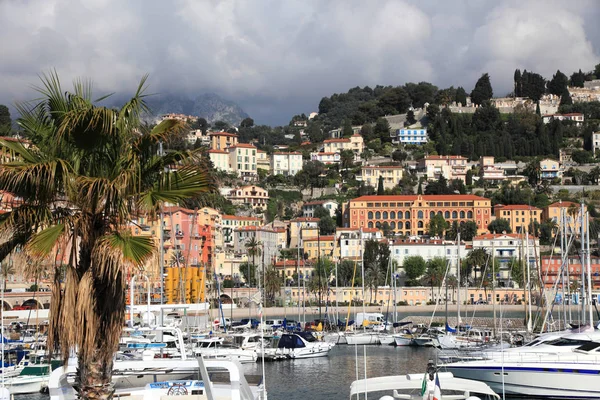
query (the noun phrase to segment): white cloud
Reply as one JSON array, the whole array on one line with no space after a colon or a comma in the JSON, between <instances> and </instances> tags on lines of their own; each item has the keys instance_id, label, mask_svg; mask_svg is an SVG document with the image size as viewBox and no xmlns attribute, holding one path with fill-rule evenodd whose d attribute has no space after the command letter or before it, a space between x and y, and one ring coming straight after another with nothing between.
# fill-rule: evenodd
<instances>
[{"instance_id":1,"label":"white cloud","mask_svg":"<svg viewBox=\"0 0 600 400\"><path fill-rule=\"evenodd\" d=\"M144 73L151 73L151 91L184 91L192 94L211 90L238 102L259 122L280 123L287 121L292 113L313 111L322 96L360 85L397 85L409 81L431 81L439 86L461 85L470 90L480 73L490 72L496 94L504 94L512 88L512 73L515 68L534 70L549 78L558 68L568 74L577 69L591 69L598 61L599 31L594 22L600 13L598 3L592 0L511 1L448 0L443 2L418 0L365 2L356 0L323 1L237 0L210 1L182 0L167 2L148 0L125 2L114 0L67 0L17 1L0 1L0 24L3 28L3 39L0 43L0 104L33 96L25 89L37 82L37 74L55 67L66 81L79 76L91 77L101 91L131 91Z\"/></svg>"}]
</instances>

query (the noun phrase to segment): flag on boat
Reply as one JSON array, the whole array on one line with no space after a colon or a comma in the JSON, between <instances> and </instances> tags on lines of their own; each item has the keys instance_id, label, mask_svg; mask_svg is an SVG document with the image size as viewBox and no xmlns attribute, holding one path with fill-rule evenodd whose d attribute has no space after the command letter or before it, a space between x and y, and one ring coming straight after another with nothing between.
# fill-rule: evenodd
<instances>
[{"instance_id":1,"label":"flag on boat","mask_svg":"<svg viewBox=\"0 0 600 400\"><path fill-rule=\"evenodd\" d=\"M440 383L438 374L436 374L435 384L432 400L440 400L442 399Z\"/></svg>"},{"instance_id":2,"label":"flag on boat","mask_svg":"<svg viewBox=\"0 0 600 400\"><path fill-rule=\"evenodd\" d=\"M421 395L424 399L427 391L427 383L428 377L426 372L424 375L424 377L422 383L421 391Z\"/></svg>"}]
</instances>

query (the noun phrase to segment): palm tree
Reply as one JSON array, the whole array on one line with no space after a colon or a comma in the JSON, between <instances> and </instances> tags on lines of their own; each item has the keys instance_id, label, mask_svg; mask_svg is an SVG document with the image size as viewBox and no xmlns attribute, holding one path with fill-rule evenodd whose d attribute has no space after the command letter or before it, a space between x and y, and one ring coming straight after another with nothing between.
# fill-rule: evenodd
<instances>
[{"instance_id":1,"label":"palm tree","mask_svg":"<svg viewBox=\"0 0 600 400\"><path fill-rule=\"evenodd\" d=\"M266 300L270 304L274 304L275 295L280 291L283 284L283 279L278 273L274 265L270 265L265 272L264 281L264 287Z\"/></svg>"},{"instance_id":2,"label":"palm tree","mask_svg":"<svg viewBox=\"0 0 600 400\"><path fill-rule=\"evenodd\" d=\"M0 264L0 273L4 282L4 289L6 288L6 284L8 281L8 277L9 275L13 275L15 272L15 268L13 264L10 260L8 260L1 263Z\"/></svg>"},{"instance_id":3,"label":"palm tree","mask_svg":"<svg viewBox=\"0 0 600 400\"><path fill-rule=\"evenodd\" d=\"M166 120L151 129L141 123L140 115L148 109L144 101L146 76L142 79L134 96L118 110L98 106L92 101L91 82L75 81L73 91L64 90L56 73L42 76L42 84L38 89L42 99L17 105L21 116L18 123L31 144L0 140L2 150L11 152L19 158L15 161L0 165L0 189L22 199L22 204L0 218L0 235L10 238L0 245L0 261L19 245L34 258L45 258L63 241L71 252L63 269L54 265L48 343L50 353L59 350L65 363L73 350L77 349L78 365L76 380L80 398L109 399L113 393L111 382L113 359L125 320L124 310L127 271L141 268L153 255L155 247L152 237L133 237L126 228L137 215L155 215L163 202L178 204L211 188L206 171L195 163L197 152L174 151L164 155L158 153L160 143L168 140L184 126L182 121Z\"/></svg>"},{"instance_id":4,"label":"palm tree","mask_svg":"<svg viewBox=\"0 0 600 400\"><path fill-rule=\"evenodd\" d=\"M489 257L488 253L482 248L478 248L471 251L467 257L467 262L472 266L475 273L475 281L477 281L477 271L478 267L483 274L483 266L486 264Z\"/></svg>"},{"instance_id":5,"label":"palm tree","mask_svg":"<svg viewBox=\"0 0 600 400\"><path fill-rule=\"evenodd\" d=\"M431 300L434 301L434 287L440 287L443 283L446 267L446 263L444 259L439 257L435 257L427 262L427 269L422 279L424 284L429 284L431 289Z\"/></svg>"},{"instance_id":6,"label":"palm tree","mask_svg":"<svg viewBox=\"0 0 600 400\"><path fill-rule=\"evenodd\" d=\"M256 236L252 236L246 243L245 246L247 250L247 254L252 257L252 263L255 268L256 265L255 261L256 255L260 257L262 249L262 243L256 239ZM249 269L248 275L250 278L251 274ZM248 282L248 285L250 285L250 282Z\"/></svg>"}]
</instances>

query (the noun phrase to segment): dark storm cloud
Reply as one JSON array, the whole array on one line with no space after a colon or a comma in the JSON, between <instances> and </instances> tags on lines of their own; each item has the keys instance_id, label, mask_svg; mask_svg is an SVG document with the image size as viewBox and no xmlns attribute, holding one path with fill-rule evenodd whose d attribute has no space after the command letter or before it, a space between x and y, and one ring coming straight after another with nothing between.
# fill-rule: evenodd
<instances>
[{"instance_id":1,"label":"dark storm cloud","mask_svg":"<svg viewBox=\"0 0 600 400\"><path fill-rule=\"evenodd\" d=\"M549 78L558 68L567 73L580 68L588 70L599 62L600 32L596 22L600 16L600 5L595 0L547 1L485 1L479 0L407 1L199 1L195 0L163 1L72 0L16 1L0 1L0 25L3 29L0 45L0 102L13 102L34 95L26 89L36 82L38 73L55 67L65 81L80 76L91 77L100 91L131 91L143 73L151 73L151 91L178 91L191 94L212 91L237 102L259 122L284 123L295 113L314 111L321 97L359 85L397 85L409 81L430 81L441 87L462 85L469 91L480 73L490 72L496 95L503 95L510 91L514 68L533 70Z\"/></svg>"}]
</instances>

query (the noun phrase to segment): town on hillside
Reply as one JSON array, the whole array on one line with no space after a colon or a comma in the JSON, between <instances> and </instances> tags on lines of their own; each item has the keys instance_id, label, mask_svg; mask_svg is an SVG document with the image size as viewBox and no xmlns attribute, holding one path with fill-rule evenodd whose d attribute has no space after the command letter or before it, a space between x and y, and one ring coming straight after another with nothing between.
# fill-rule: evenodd
<instances>
[{"instance_id":1,"label":"town on hillside","mask_svg":"<svg viewBox=\"0 0 600 400\"><path fill-rule=\"evenodd\" d=\"M462 302L519 304L526 300L524 288L529 280L534 287L553 287L559 277L560 260L568 257L573 269L582 268L577 245L566 247L566 237L580 235L583 223L595 244L600 234L600 215L596 208L600 199L598 156L600 148L600 64L591 73L575 72L569 78L559 70L549 81L533 72L515 70L515 90L506 97L494 97L489 76L484 73L469 95L462 87L441 89L425 82L394 87L357 88L321 99L317 112L295 115L285 127L267 127L246 118L237 126L192 115L164 114L156 122L175 120L186 122L186 128L174 139L160 144L163 152L189 149L201 155L201 161L215 183L211 192L186 200L185 205L165 205L158 216L139 215L128 225L132 235L152 238L163 251L147 262L145 271L154 285L153 302L191 303L214 298L218 289L223 301L247 307L253 288L264 285L269 305L298 305L302 300L315 304L390 304L420 305L456 301L460 287ZM29 281L18 267L7 273L8 288L46 287L48 283ZM600 289L600 256L595 249L591 259L594 291ZM22 203L20 198L4 192L1 199L2 212L10 211ZM10 126L10 115L3 126L6 141L30 142ZM55 255L66 264L71 252L64 248ZM574 291L581 285L579 275L569 277ZM13 160L10 152L2 154L5 162ZM440 288L450 286L449 295Z\"/></svg>"}]
</instances>

